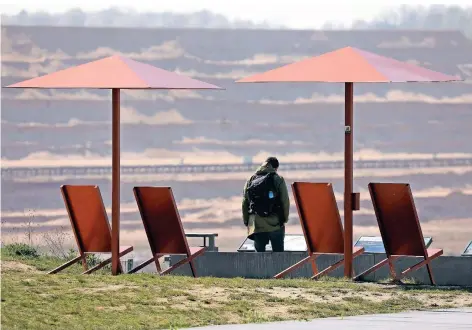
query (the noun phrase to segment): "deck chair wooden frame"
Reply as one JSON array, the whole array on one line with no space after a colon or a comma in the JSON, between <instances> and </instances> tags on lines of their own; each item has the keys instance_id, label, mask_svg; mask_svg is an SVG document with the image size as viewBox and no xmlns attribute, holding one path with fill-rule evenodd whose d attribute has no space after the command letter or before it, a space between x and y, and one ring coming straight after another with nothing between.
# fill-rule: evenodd
<instances>
[{"instance_id":1,"label":"deck chair wooden frame","mask_svg":"<svg viewBox=\"0 0 472 330\"><path fill-rule=\"evenodd\" d=\"M319 271L315 260L321 255L329 254L344 255L344 233L338 208L331 183L323 183L293 182L292 189L305 239L307 248L308 256L285 270L275 275L274 278L281 278L299 268L308 262L311 262L313 273L312 279L317 279L330 273L344 264L344 259L342 259L323 270ZM364 252L364 247L353 247L353 259Z\"/></svg>"},{"instance_id":2,"label":"deck chair wooden frame","mask_svg":"<svg viewBox=\"0 0 472 330\"><path fill-rule=\"evenodd\" d=\"M152 257L129 271L129 273L134 273L154 262L156 266L157 272L161 275L166 275L181 266L187 263L189 264L193 276L197 278L195 266L193 260L197 257L201 255L206 251L206 247L189 247L175 200L172 191L171 187L134 187L133 190L152 253ZM165 255L185 255L186 257L163 272L158 259Z\"/></svg>"},{"instance_id":3,"label":"deck chair wooden frame","mask_svg":"<svg viewBox=\"0 0 472 330\"><path fill-rule=\"evenodd\" d=\"M98 186L94 186L62 185L60 188L68 215L70 220L75 239L77 244L79 255L71 260L52 270L47 274L54 274L63 270L80 261L81 261L84 269L83 274L89 274L102 268L111 262L111 257L101 262L88 270L86 259L86 254L92 254L111 253L111 230L103 200ZM120 247L119 258L134 250L131 245L126 247ZM119 271L123 273L121 262L119 266Z\"/></svg>"},{"instance_id":4,"label":"deck chair wooden frame","mask_svg":"<svg viewBox=\"0 0 472 330\"><path fill-rule=\"evenodd\" d=\"M438 249L426 248L421 228L410 185L405 183L369 183L369 190L382 239L387 257L367 270L358 275L355 280L361 279L365 276L377 270L388 263L390 272L394 282L401 283L401 279L411 272L415 271L421 267L426 266L431 284L435 286L435 281L433 275L430 262L436 258L443 254L443 249ZM394 266L394 261L401 257L421 257L425 259L401 272L400 274L396 274Z\"/></svg>"}]
</instances>

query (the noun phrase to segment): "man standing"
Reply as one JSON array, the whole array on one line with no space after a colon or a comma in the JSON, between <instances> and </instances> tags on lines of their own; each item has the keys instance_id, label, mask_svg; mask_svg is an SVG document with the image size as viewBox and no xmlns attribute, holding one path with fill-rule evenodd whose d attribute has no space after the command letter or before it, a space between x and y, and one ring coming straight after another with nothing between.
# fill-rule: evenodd
<instances>
[{"instance_id":1,"label":"man standing","mask_svg":"<svg viewBox=\"0 0 472 330\"><path fill-rule=\"evenodd\" d=\"M278 176L279 161L274 157L269 157L246 183L244 189L242 206L243 220L245 225L248 229L248 238L254 240L255 248L257 252L265 252L266 246L270 240L273 252L284 252L284 247L285 225L288 220L290 203L286 184L282 176Z\"/></svg>"}]
</instances>

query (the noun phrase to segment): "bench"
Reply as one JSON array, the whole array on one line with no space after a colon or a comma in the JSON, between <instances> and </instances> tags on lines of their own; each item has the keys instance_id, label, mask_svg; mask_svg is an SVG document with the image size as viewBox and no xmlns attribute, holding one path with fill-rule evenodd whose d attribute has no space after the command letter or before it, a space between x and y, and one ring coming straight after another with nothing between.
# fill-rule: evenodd
<instances>
[{"instance_id":1,"label":"bench","mask_svg":"<svg viewBox=\"0 0 472 330\"><path fill-rule=\"evenodd\" d=\"M218 247L216 247L215 240L215 238L219 236L218 235L217 233L185 233L186 237L193 238L203 238L203 247L207 247L207 251L211 251L216 252L218 251ZM207 238L208 240L208 246L207 243Z\"/></svg>"}]
</instances>

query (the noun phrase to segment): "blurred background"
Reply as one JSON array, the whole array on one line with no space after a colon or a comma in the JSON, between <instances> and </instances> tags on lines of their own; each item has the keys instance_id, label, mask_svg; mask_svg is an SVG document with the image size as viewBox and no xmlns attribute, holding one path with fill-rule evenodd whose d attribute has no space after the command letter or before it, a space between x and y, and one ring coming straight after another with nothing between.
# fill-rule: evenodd
<instances>
[{"instance_id":1,"label":"blurred background","mask_svg":"<svg viewBox=\"0 0 472 330\"><path fill-rule=\"evenodd\" d=\"M355 160L472 158L472 7L465 1L436 6L424 0L403 5L390 1L363 2L285 1L174 1L166 3L151 1L102 1L17 1L13 4L2 4L1 61L2 86L115 54L121 55L225 87L227 91L122 91L122 165L169 164L179 165L260 163L269 155L276 155L281 162L280 172L289 184L296 180L332 182L342 211L343 169L319 170L284 170L284 164L343 160L344 136L344 92L342 84L234 84L237 79L345 46L352 46L463 78L464 82L435 84L359 84L355 86ZM48 237L61 237L64 247L73 246L73 238L59 189L60 184L99 184L108 209L111 201L111 175L40 175L12 178L4 174L6 168L75 167L111 166L111 117L109 92L93 90L1 90L2 242L25 241L47 248ZM361 210L354 214L355 236L379 234L367 187L370 181L407 182L411 184L425 236L433 236L434 246L444 248L446 254L459 255L472 237L472 166L454 166L451 160L451 166L438 168L426 164L418 168L380 168L354 171L354 191L361 191ZM173 188L186 232L219 232L217 244L221 250L234 251L245 238L241 215L242 188L250 172L241 173L151 174L130 173L122 176L122 243L133 244L138 251L147 252L148 246L132 192L133 185L168 185ZM302 233L293 200L287 233Z\"/></svg>"}]
</instances>

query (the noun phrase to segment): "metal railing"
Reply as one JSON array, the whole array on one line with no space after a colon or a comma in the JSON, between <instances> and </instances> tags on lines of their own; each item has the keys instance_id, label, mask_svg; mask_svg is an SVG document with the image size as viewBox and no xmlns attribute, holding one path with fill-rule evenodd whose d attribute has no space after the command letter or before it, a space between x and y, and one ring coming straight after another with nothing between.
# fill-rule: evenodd
<instances>
[{"instance_id":1,"label":"metal railing","mask_svg":"<svg viewBox=\"0 0 472 330\"><path fill-rule=\"evenodd\" d=\"M125 166L121 166L121 173L125 175L160 174L173 173L219 173L252 172L260 165L252 163L253 164L218 164L196 165L147 165ZM111 175L111 166L71 166L41 167L2 167L1 172L2 179L26 178L35 177L80 176ZM414 159L376 160L359 160L354 162L354 168L359 169L380 169L445 167L472 166L472 157L470 158L448 158ZM334 161L307 162L289 163L283 163L283 171L316 170L339 169L344 168L344 162L340 160Z\"/></svg>"}]
</instances>

